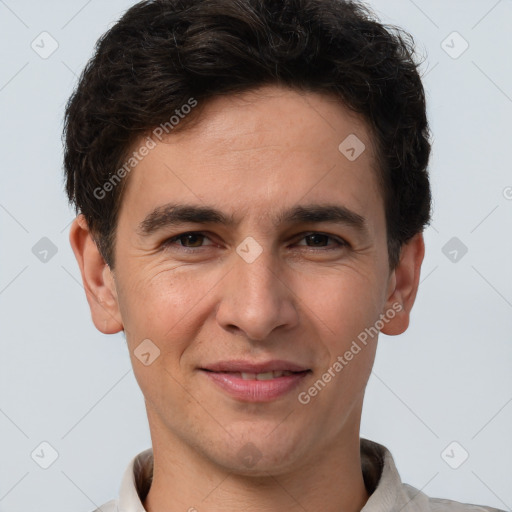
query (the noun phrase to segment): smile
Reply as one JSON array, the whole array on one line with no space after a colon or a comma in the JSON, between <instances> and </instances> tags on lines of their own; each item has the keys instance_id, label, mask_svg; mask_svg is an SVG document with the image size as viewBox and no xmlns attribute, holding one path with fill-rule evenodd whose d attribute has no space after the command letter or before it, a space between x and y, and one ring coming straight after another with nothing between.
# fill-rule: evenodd
<instances>
[{"instance_id":1,"label":"smile","mask_svg":"<svg viewBox=\"0 0 512 512\"><path fill-rule=\"evenodd\" d=\"M218 372L206 370L202 370L202 373L219 389L229 396L238 400L249 402L268 402L284 396L297 387L310 372L310 370L295 372L287 370L268 371L259 373L239 372Z\"/></svg>"},{"instance_id":2,"label":"smile","mask_svg":"<svg viewBox=\"0 0 512 512\"><path fill-rule=\"evenodd\" d=\"M269 380L280 377L292 375L295 372L287 371L270 371L268 372L255 373L241 372L221 372L239 377L240 377L244 380L258 380L262 381L265 380Z\"/></svg>"}]
</instances>

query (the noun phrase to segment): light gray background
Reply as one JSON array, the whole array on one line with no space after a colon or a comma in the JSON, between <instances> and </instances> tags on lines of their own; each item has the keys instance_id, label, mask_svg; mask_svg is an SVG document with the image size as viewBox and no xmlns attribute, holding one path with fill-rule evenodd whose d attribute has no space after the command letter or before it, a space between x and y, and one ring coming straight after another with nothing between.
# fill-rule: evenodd
<instances>
[{"instance_id":1,"label":"light gray background","mask_svg":"<svg viewBox=\"0 0 512 512\"><path fill-rule=\"evenodd\" d=\"M431 495L510 510L512 505L512 334L512 175L510 162L512 101L512 4L510 0L449 1L375 0L370 3L383 21L400 25L415 35L419 51L427 56L423 68L434 147L430 168L435 202L433 225L425 232L427 247L420 290L409 330L399 337L382 336L368 389L362 423L362 436L385 444L393 454L403 480ZM0 0L0 106L1 110L0 269L1 358L0 363L0 512L50 512L89 511L116 495L125 466L135 454L151 445L142 395L136 383L122 335L104 336L93 327L75 260L68 242L68 228L73 216L63 192L61 131L64 105L99 36L134 2L129 1L71 0L66 1ZM44 440L59 453L57 460L45 471L30 456ZM58 49L44 60L30 46L44 30L58 42ZM31 250L42 237L50 238L58 252L44 263ZM455 236L469 249L453 263L441 250ZM452 465L466 449L470 457L457 469L451 469L441 454L453 440L460 444L450 453ZM463 48L463 41L449 34L456 30L470 46L459 58L451 58Z\"/></svg>"}]
</instances>

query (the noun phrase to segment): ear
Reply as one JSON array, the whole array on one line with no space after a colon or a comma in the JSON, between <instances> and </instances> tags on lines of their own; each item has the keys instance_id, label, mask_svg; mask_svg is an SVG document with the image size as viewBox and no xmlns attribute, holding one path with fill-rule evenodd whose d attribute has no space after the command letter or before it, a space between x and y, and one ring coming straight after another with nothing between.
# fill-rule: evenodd
<instances>
[{"instance_id":1,"label":"ear","mask_svg":"<svg viewBox=\"0 0 512 512\"><path fill-rule=\"evenodd\" d=\"M110 268L101 255L88 227L85 217L81 214L73 221L70 231L69 240L79 266L83 283L93 322L96 328L104 334L114 334L123 330L123 326L119 309L114 279Z\"/></svg>"},{"instance_id":2,"label":"ear","mask_svg":"<svg viewBox=\"0 0 512 512\"><path fill-rule=\"evenodd\" d=\"M394 311L397 313L392 317L385 315L390 319L381 330L382 333L389 335L397 335L405 332L409 325L410 313L414 303L419 285L420 271L425 252L423 233L418 233L408 242L402 246L401 250L399 263L390 275L386 302L384 311Z\"/></svg>"}]
</instances>

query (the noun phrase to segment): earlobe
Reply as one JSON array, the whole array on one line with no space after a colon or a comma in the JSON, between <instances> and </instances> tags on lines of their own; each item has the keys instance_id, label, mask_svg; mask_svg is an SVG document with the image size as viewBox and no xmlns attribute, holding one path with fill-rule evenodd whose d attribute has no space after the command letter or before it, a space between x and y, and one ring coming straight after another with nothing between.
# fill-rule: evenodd
<instances>
[{"instance_id":1,"label":"earlobe","mask_svg":"<svg viewBox=\"0 0 512 512\"><path fill-rule=\"evenodd\" d=\"M418 233L408 242L402 246L400 258L400 262L391 274L389 283L388 296L383 313L389 313L386 315L389 320L381 330L382 333L389 335L397 335L403 333L408 328L410 315L418 290L421 266L424 257L425 251L424 241L422 233Z\"/></svg>"},{"instance_id":2,"label":"earlobe","mask_svg":"<svg viewBox=\"0 0 512 512\"><path fill-rule=\"evenodd\" d=\"M101 255L88 227L85 217L81 214L73 221L70 231L69 240L80 269L82 280L94 325L100 331L105 334L113 334L123 330L123 328L112 271Z\"/></svg>"}]
</instances>

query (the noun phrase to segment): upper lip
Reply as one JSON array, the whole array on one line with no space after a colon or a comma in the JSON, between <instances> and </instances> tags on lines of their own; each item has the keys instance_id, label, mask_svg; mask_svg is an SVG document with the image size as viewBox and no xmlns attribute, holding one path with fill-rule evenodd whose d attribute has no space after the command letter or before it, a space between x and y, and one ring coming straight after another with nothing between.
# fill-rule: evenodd
<instances>
[{"instance_id":1,"label":"upper lip","mask_svg":"<svg viewBox=\"0 0 512 512\"><path fill-rule=\"evenodd\" d=\"M285 371L300 372L309 370L309 369L299 364L284 360L271 360L264 362L257 362L245 360L231 360L229 361L220 361L203 367L200 369L218 372L233 372L256 373L263 373L273 371Z\"/></svg>"}]
</instances>

